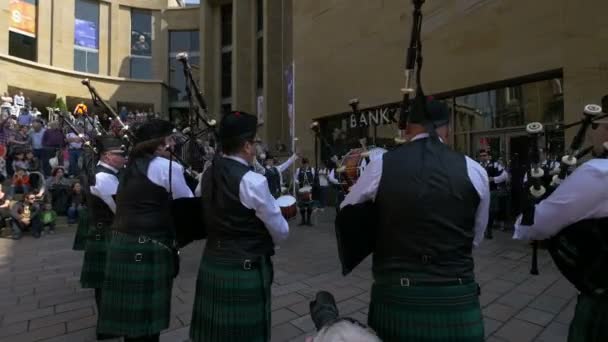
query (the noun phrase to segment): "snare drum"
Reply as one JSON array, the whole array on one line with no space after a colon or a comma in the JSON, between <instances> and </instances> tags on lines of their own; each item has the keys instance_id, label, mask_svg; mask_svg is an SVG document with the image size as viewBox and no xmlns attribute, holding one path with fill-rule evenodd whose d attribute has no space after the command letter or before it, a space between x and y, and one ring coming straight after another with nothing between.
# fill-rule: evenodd
<instances>
[{"instance_id":1,"label":"snare drum","mask_svg":"<svg viewBox=\"0 0 608 342\"><path fill-rule=\"evenodd\" d=\"M296 217L297 216L296 199L292 196L286 195L279 197L276 201L277 203L280 208L282 214L286 220L290 220Z\"/></svg>"},{"instance_id":2,"label":"snare drum","mask_svg":"<svg viewBox=\"0 0 608 342\"><path fill-rule=\"evenodd\" d=\"M298 190L298 200L301 202L308 202L312 201L312 187L310 186L304 186Z\"/></svg>"}]
</instances>

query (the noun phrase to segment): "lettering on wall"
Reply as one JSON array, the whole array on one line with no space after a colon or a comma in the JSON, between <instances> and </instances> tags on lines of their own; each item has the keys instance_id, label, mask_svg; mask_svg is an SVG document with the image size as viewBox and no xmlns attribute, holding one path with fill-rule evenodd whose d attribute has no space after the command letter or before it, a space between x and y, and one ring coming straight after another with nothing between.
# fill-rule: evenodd
<instances>
[{"instance_id":1,"label":"lettering on wall","mask_svg":"<svg viewBox=\"0 0 608 342\"><path fill-rule=\"evenodd\" d=\"M363 127L388 125L397 121L397 117L399 108L399 103L395 104L393 103L365 109L361 110L357 114L353 113L347 114L349 115L348 126L350 129Z\"/></svg>"}]
</instances>

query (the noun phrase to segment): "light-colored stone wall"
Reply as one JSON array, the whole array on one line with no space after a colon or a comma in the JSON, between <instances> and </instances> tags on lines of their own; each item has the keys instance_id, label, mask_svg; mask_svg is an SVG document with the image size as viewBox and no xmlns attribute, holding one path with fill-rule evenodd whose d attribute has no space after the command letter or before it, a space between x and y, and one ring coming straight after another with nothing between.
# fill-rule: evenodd
<instances>
[{"instance_id":1,"label":"light-colored stone wall","mask_svg":"<svg viewBox=\"0 0 608 342\"><path fill-rule=\"evenodd\" d=\"M87 88L80 83L83 78L90 78L91 84L95 87L102 99L107 101L115 107L117 102L126 102L149 103L157 110L165 106L163 94L166 90L163 83L156 81L138 81L109 77L97 77L89 74L76 72L69 70L45 66L35 63L4 55L0 55L0 69L3 75L0 79L0 92L5 91L9 86L52 94L64 98L68 96L72 97L91 98Z\"/></svg>"},{"instance_id":2,"label":"light-colored stone wall","mask_svg":"<svg viewBox=\"0 0 608 342\"><path fill-rule=\"evenodd\" d=\"M566 0L445 0L428 2L424 5L423 40L423 83L426 94L442 93L556 69L563 69L564 88L565 122L577 121L585 103L598 103L602 95L608 93L608 22L604 19L608 9L608 2L601 0L570 1ZM400 90L403 86L403 69L411 25L412 5L400 0L370 1L365 0L311 1L294 1L293 13L294 17L293 53L296 65L296 93L297 135L308 136L308 124L314 118L348 111L348 98L359 97L362 108L401 100ZM301 139L307 151L311 151L312 139ZM573 133L571 129L566 137L567 143Z\"/></svg>"}]
</instances>

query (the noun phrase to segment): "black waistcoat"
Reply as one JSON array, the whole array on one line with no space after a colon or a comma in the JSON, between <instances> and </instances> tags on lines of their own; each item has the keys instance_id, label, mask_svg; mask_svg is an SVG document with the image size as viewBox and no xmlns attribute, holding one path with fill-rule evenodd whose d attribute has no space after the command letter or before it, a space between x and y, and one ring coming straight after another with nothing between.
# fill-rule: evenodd
<instances>
[{"instance_id":1,"label":"black waistcoat","mask_svg":"<svg viewBox=\"0 0 608 342\"><path fill-rule=\"evenodd\" d=\"M486 164L482 164L488 175L488 177L492 177L494 178L499 176L505 170L501 171L499 168L499 166L497 162L490 162ZM497 190L501 187L502 183L501 184L501 185L496 184L493 180L490 183L490 190L492 191Z\"/></svg>"},{"instance_id":2,"label":"black waistcoat","mask_svg":"<svg viewBox=\"0 0 608 342\"><path fill-rule=\"evenodd\" d=\"M148 179L147 173L150 163L154 157L152 156L145 158L139 158L131 161L125 170L120 182L116 200L117 208L113 227L115 230L127 233L138 234L165 233L172 230L172 224L169 193L165 188L154 183Z\"/></svg>"},{"instance_id":3,"label":"black waistcoat","mask_svg":"<svg viewBox=\"0 0 608 342\"><path fill-rule=\"evenodd\" d=\"M240 201L239 196L240 183L245 174L250 171L249 167L237 161L227 158L216 158L208 171L204 173L202 183L203 192L202 198L204 218L208 233L207 252L229 257L244 257L274 255L274 245L271 237L263 222L256 215L255 210L246 208Z\"/></svg>"},{"instance_id":4,"label":"black waistcoat","mask_svg":"<svg viewBox=\"0 0 608 342\"><path fill-rule=\"evenodd\" d=\"M270 168L266 168L265 173L266 178L267 178L269 189L272 195L276 198L280 197L281 193L281 177L279 171L276 167L272 167Z\"/></svg>"},{"instance_id":5,"label":"black waistcoat","mask_svg":"<svg viewBox=\"0 0 608 342\"><path fill-rule=\"evenodd\" d=\"M311 167L307 167L306 169L302 168L299 169L298 178L299 186L301 187L307 185L312 186L313 184L314 178Z\"/></svg>"},{"instance_id":6,"label":"black waistcoat","mask_svg":"<svg viewBox=\"0 0 608 342\"><path fill-rule=\"evenodd\" d=\"M480 200L479 195L468 177L466 161L464 155L451 150L439 141L426 143L428 139L419 139L384 154L382 174L375 201L378 210L377 243L374 255L374 271L394 271L443 278L474 278L472 251L476 211Z\"/></svg>"},{"instance_id":7,"label":"black waistcoat","mask_svg":"<svg viewBox=\"0 0 608 342\"><path fill-rule=\"evenodd\" d=\"M86 191L87 200L90 210L92 219L91 223L94 225L100 224L104 226L108 226L112 224L114 218L114 214L105 202L100 198L90 193L90 191ZM112 170L101 165L97 165L95 168L95 175L102 173L106 173L111 175L117 178L117 174Z\"/></svg>"}]
</instances>

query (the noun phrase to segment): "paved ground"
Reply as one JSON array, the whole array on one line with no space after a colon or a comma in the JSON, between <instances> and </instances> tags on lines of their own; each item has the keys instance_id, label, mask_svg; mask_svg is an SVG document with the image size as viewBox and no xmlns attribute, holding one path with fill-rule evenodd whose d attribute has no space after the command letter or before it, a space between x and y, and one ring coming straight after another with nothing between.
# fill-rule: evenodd
<instances>
[{"instance_id":1,"label":"paved ground","mask_svg":"<svg viewBox=\"0 0 608 342\"><path fill-rule=\"evenodd\" d=\"M74 227L58 228L58 233L36 240L28 236L19 241L0 239L0 342L37 341L93 341L96 315L92 291L80 289L78 282L82 259L82 252L71 251ZM555 342L566 341L568 324L573 314L576 291L558 274L544 250L540 253L541 276L529 276L529 248L519 243L511 241L508 234L498 232L494 240L485 242L475 255L477 276L482 288L481 300L484 310L487 341L536 341ZM273 288L273 341L302 341L314 328L308 312L309 299L319 290L329 290L334 294L342 313L365 322L371 281L369 262L344 279L339 273L336 248L331 225L331 213L327 211L315 228L293 228L290 240L279 249L275 258L275 284ZM182 341L186 339L191 315L196 275L203 244L197 243L185 249L181 273L175 282L171 328L162 335L161 341Z\"/></svg>"}]
</instances>

